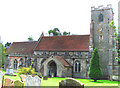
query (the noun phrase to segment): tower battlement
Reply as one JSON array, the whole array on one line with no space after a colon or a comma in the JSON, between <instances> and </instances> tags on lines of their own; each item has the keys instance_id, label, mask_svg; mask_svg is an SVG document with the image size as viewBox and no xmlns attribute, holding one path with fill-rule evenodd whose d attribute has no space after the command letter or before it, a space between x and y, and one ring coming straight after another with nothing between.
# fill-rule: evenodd
<instances>
[{"instance_id":1,"label":"tower battlement","mask_svg":"<svg viewBox=\"0 0 120 88\"><path fill-rule=\"evenodd\" d=\"M99 5L97 8L94 6L91 7L91 11L98 10L108 9L112 9L112 5L110 4L106 5L108 6Z\"/></svg>"}]
</instances>

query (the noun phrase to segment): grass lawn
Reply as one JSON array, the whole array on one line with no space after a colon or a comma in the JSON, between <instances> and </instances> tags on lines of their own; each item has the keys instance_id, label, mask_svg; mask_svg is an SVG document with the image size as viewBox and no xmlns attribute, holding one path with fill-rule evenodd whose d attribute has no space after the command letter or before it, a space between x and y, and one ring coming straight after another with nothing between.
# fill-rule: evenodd
<instances>
[{"instance_id":1,"label":"grass lawn","mask_svg":"<svg viewBox=\"0 0 120 88\"><path fill-rule=\"evenodd\" d=\"M6 75L4 76L4 80L6 78L9 78L13 80L13 81L17 80L21 80L18 74L19 73L14 73L12 74L16 74L16 76L12 76ZM5 75L6 72L4 70L2 71Z\"/></svg>"},{"instance_id":2,"label":"grass lawn","mask_svg":"<svg viewBox=\"0 0 120 88\"><path fill-rule=\"evenodd\" d=\"M118 86L118 82L116 81L102 80L98 80L97 82L93 82L93 80L89 79L75 79L81 82L82 84L83 82L85 86ZM52 77L54 78L48 78L48 80L45 80L41 79L41 86L59 86L59 82L62 80L68 79L66 78ZM5 78L9 78L15 81L16 80L21 80L18 74L19 73L13 73L17 75L15 76L11 76L5 75ZM2 72L5 74L5 71Z\"/></svg>"},{"instance_id":3,"label":"grass lawn","mask_svg":"<svg viewBox=\"0 0 120 88\"><path fill-rule=\"evenodd\" d=\"M102 80L98 80L97 82L93 82L93 80L89 79L75 79L77 80L84 84L84 86L118 86L118 82L116 81ZM62 80L67 79L65 78L53 77L55 78L48 78L48 80L43 80L42 78L41 82L41 86L59 86L59 82Z\"/></svg>"}]
</instances>

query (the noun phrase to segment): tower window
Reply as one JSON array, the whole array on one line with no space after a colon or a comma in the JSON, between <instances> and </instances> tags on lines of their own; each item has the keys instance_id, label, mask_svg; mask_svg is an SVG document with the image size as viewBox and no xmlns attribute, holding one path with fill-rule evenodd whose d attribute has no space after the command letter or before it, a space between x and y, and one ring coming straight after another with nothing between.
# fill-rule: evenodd
<instances>
[{"instance_id":1,"label":"tower window","mask_svg":"<svg viewBox=\"0 0 120 88\"><path fill-rule=\"evenodd\" d=\"M100 14L99 17L99 22L102 22L103 20L103 14Z\"/></svg>"},{"instance_id":2,"label":"tower window","mask_svg":"<svg viewBox=\"0 0 120 88\"><path fill-rule=\"evenodd\" d=\"M101 34L99 37L100 40L103 40L103 36Z\"/></svg>"},{"instance_id":3,"label":"tower window","mask_svg":"<svg viewBox=\"0 0 120 88\"><path fill-rule=\"evenodd\" d=\"M108 25L110 20L108 17Z\"/></svg>"}]
</instances>

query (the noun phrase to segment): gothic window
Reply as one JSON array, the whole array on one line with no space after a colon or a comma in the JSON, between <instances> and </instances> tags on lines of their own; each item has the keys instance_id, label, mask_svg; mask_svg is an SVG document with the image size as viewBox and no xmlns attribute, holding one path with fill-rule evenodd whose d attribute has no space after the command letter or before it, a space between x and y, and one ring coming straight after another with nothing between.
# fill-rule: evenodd
<instances>
[{"instance_id":1,"label":"gothic window","mask_svg":"<svg viewBox=\"0 0 120 88\"><path fill-rule=\"evenodd\" d=\"M103 20L103 14L100 14L99 17L99 22L102 22Z\"/></svg>"},{"instance_id":2,"label":"gothic window","mask_svg":"<svg viewBox=\"0 0 120 88\"><path fill-rule=\"evenodd\" d=\"M75 72L80 72L81 66L80 61L76 61L75 64Z\"/></svg>"},{"instance_id":3,"label":"gothic window","mask_svg":"<svg viewBox=\"0 0 120 88\"><path fill-rule=\"evenodd\" d=\"M27 64L27 57L25 57L25 68Z\"/></svg>"},{"instance_id":4,"label":"gothic window","mask_svg":"<svg viewBox=\"0 0 120 88\"><path fill-rule=\"evenodd\" d=\"M30 57L27 61L27 66L29 67L31 64L31 59Z\"/></svg>"},{"instance_id":5,"label":"gothic window","mask_svg":"<svg viewBox=\"0 0 120 88\"><path fill-rule=\"evenodd\" d=\"M19 62L19 67L22 67L23 65L23 59L21 58Z\"/></svg>"},{"instance_id":6,"label":"gothic window","mask_svg":"<svg viewBox=\"0 0 120 88\"><path fill-rule=\"evenodd\" d=\"M108 25L110 21L110 20L108 17Z\"/></svg>"},{"instance_id":7,"label":"gothic window","mask_svg":"<svg viewBox=\"0 0 120 88\"><path fill-rule=\"evenodd\" d=\"M14 69L17 69L17 64L18 64L16 59L15 58L13 65L14 63Z\"/></svg>"}]
</instances>

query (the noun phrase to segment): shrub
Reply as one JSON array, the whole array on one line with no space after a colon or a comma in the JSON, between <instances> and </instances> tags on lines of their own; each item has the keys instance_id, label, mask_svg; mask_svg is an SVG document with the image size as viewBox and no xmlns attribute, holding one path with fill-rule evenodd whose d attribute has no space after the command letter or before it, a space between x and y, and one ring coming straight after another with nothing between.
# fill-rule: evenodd
<instances>
[{"instance_id":1,"label":"shrub","mask_svg":"<svg viewBox=\"0 0 120 88\"><path fill-rule=\"evenodd\" d=\"M93 52L92 57L90 64L89 73L89 77L95 81L95 82L101 78L103 74L102 71L101 66L100 68L99 56L98 52L96 46Z\"/></svg>"},{"instance_id":2,"label":"shrub","mask_svg":"<svg viewBox=\"0 0 120 88\"><path fill-rule=\"evenodd\" d=\"M18 70L19 75L23 74L26 75L37 75L37 73L36 73L34 68L28 67L23 67L19 69Z\"/></svg>"}]
</instances>

